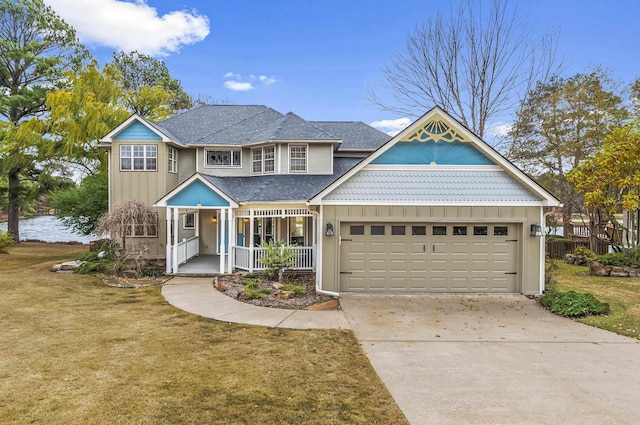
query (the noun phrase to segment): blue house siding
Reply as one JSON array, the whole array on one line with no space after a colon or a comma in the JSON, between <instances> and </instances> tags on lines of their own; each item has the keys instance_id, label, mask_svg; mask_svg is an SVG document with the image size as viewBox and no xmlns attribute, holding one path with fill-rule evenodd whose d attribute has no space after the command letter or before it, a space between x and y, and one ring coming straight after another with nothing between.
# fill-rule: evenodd
<instances>
[{"instance_id":1,"label":"blue house siding","mask_svg":"<svg viewBox=\"0 0 640 425\"><path fill-rule=\"evenodd\" d=\"M116 135L112 140L137 140L154 141L163 140L160 136L143 124L137 121L131 124Z\"/></svg>"},{"instance_id":2,"label":"blue house siding","mask_svg":"<svg viewBox=\"0 0 640 425\"><path fill-rule=\"evenodd\" d=\"M456 141L450 142L446 142L442 141L438 142L428 141L424 142L415 140L410 142L398 142L380 156L372 161L371 164L425 165L433 164L440 165L494 165L496 164L470 143L460 142Z\"/></svg>"},{"instance_id":3,"label":"blue house siding","mask_svg":"<svg viewBox=\"0 0 640 425\"><path fill-rule=\"evenodd\" d=\"M230 206L229 202L198 179L187 186L167 201L167 206L184 206L195 207L199 206L208 207L228 207Z\"/></svg>"}]
</instances>

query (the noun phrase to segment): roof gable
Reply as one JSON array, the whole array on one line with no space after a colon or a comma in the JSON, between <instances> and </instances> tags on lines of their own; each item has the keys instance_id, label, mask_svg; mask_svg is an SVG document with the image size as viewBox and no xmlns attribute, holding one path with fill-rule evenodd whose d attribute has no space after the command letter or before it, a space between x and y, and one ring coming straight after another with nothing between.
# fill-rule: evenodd
<instances>
[{"instance_id":1,"label":"roof gable","mask_svg":"<svg viewBox=\"0 0 640 425\"><path fill-rule=\"evenodd\" d=\"M124 140L130 141L145 140L171 142L171 138L150 122L143 117L136 114L134 114L112 130L99 141L109 143L115 140L119 141Z\"/></svg>"},{"instance_id":2,"label":"roof gable","mask_svg":"<svg viewBox=\"0 0 640 425\"><path fill-rule=\"evenodd\" d=\"M199 173L194 175L176 187L157 202L154 206L163 207L161 206L174 207L191 207L195 208L208 207L230 207L237 208L238 205L227 195L205 179Z\"/></svg>"},{"instance_id":3,"label":"roof gable","mask_svg":"<svg viewBox=\"0 0 640 425\"><path fill-rule=\"evenodd\" d=\"M384 184L390 178L401 182L399 190L409 190L413 187L418 190L420 184L425 184L424 178L418 178L410 173L401 174L405 170L418 170L425 175L438 172L441 180L443 168L447 172L460 168L469 170L480 167L506 173L513 181L522 186L542 205L556 206L560 204L557 199L483 141L437 106L429 111L341 177L309 200L311 204L322 204L332 192L353 178L363 170L372 170L385 171L374 178L378 180L365 179L368 185ZM366 191L366 185L360 182L359 187ZM505 189L510 185L503 179ZM353 181L363 180L362 176ZM455 175L450 174L450 178L455 179ZM386 196L379 201L388 200ZM521 197L517 200L522 201L525 197ZM372 203L377 199L371 198ZM454 203L454 198L449 198Z\"/></svg>"}]
</instances>

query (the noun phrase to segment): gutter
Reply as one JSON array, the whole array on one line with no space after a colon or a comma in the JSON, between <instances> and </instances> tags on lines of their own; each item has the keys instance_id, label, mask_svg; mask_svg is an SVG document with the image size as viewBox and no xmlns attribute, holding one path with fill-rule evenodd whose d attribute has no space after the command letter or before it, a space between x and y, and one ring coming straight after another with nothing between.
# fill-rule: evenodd
<instances>
[{"instance_id":1,"label":"gutter","mask_svg":"<svg viewBox=\"0 0 640 425\"><path fill-rule=\"evenodd\" d=\"M321 244L317 244L316 267L316 276L315 289L317 293L333 297L338 297L341 295L337 292L329 291L324 290L320 288L320 284L322 281L322 251L320 248ZM307 210L317 217L318 229L322 229L322 217L320 213L309 208ZM318 240L320 241L322 237L322 232L318 232L320 236Z\"/></svg>"}]
</instances>

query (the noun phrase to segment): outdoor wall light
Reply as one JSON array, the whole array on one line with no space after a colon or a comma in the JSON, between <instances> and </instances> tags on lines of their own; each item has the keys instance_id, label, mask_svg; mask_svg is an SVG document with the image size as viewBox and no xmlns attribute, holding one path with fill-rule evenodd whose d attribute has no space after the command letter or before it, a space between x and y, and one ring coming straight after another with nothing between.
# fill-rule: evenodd
<instances>
[{"instance_id":1,"label":"outdoor wall light","mask_svg":"<svg viewBox=\"0 0 640 425\"><path fill-rule=\"evenodd\" d=\"M326 231L325 235L330 237L333 236L334 236L334 229L332 224L331 223L327 223L326 226Z\"/></svg>"},{"instance_id":2,"label":"outdoor wall light","mask_svg":"<svg viewBox=\"0 0 640 425\"><path fill-rule=\"evenodd\" d=\"M212 216L211 222L213 223L217 223L218 220L216 216L214 216L213 218Z\"/></svg>"},{"instance_id":3,"label":"outdoor wall light","mask_svg":"<svg viewBox=\"0 0 640 425\"><path fill-rule=\"evenodd\" d=\"M535 237L542 237L543 235L541 226L538 224L532 224L530 227L530 236Z\"/></svg>"}]
</instances>

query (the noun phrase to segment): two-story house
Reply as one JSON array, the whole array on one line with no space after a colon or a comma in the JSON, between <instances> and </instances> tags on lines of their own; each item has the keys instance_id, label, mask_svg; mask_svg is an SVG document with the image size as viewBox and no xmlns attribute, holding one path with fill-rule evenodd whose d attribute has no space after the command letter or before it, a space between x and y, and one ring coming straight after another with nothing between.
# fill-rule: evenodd
<instances>
[{"instance_id":1,"label":"two-story house","mask_svg":"<svg viewBox=\"0 0 640 425\"><path fill-rule=\"evenodd\" d=\"M206 105L154 124L135 114L100 140L109 152L109 199L111 207L132 199L142 200L158 208L158 225L132 226L129 240L157 248L153 255L166 259L166 272L178 275L193 257L209 259L212 273L226 273L236 269L261 270L262 243L278 239L293 245L298 252L295 268L316 271L317 289L332 294L359 291L396 292L500 292L541 293L544 282L544 244L539 236L544 207L559 205L555 198L440 108L434 108L393 138L361 122L331 122L307 121L292 113L283 114L265 106Z\"/></svg>"}]
</instances>

